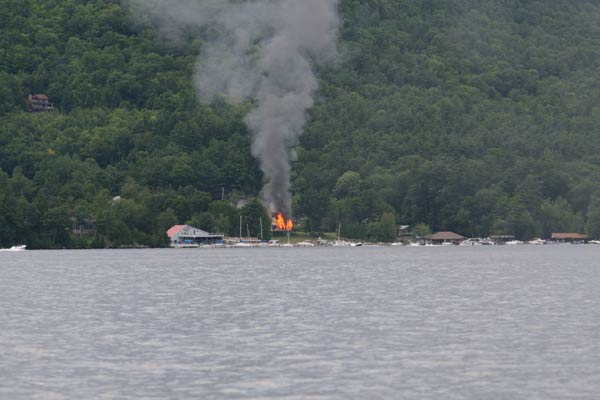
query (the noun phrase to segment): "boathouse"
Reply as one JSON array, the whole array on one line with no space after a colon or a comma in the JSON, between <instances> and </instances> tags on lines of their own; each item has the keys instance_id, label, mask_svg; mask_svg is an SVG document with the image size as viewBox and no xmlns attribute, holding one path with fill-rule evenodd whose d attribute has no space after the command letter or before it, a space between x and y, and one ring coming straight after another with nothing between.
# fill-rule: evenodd
<instances>
[{"instance_id":1,"label":"boathouse","mask_svg":"<svg viewBox=\"0 0 600 400\"><path fill-rule=\"evenodd\" d=\"M443 231L439 232L424 237L425 241L432 244L436 244L440 245L445 243L458 244L467 238L456 233L449 231Z\"/></svg>"},{"instance_id":2,"label":"boathouse","mask_svg":"<svg viewBox=\"0 0 600 400\"><path fill-rule=\"evenodd\" d=\"M583 243L588 242L589 238L586 234L573 233L551 233L551 240L560 243Z\"/></svg>"},{"instance_id":3,"label":"boathouse","mask_svg":"<svg viewBox=\"0 0 600 400\"><path fill-rule=\"evenodd\" d=\"M175 225L166 232L171 242L171 247L195 247L200 245L223 244L224 235L220 234L212 234L197 228L187 225Z\"/></svg>"}]
</instances>

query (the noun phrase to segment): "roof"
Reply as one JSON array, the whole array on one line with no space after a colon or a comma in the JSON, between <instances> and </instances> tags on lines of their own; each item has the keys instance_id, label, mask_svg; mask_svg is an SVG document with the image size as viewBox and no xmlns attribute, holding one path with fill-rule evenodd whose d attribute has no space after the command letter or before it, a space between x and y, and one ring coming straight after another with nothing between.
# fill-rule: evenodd
<instances>
[{"instance_id":1,"label":"roof","mask_svg":"<svg viewBox=\"0 0 600 400\"><path fill-rule=\"evenodd\" d=\"M224 236L221 234L212 234L200 229L194 227L189 225L173 225L167 232L167 234L172 240L174 236L179 234L184 236L187 238L221 238Z\"/></svg>"},{"instance_id":2,"label":"roof","mask_svg":"<svg viewBox=\"0 0 600 400\"><path fill-rule=\"evenodd\" d=\"M167 235L170 237L172 237L178 233L186 227L188 225L174 225L167 231Z\"/></svg>"},{"instance_id":3,"label":"roof","mask_svg":"<svg viewBox=\"0 0 600 400\"><path fill-rule=\"evenodd\" d=\"M33 99L44 100L48 100L48 96L47 96L43 94L36 94L31 96Z\"/></svg>"},{"instance_id":4,"label":"roof","mask_svg":"<svg viewBox=\"0 0 600 400\"><path fill-rule=\"evenodd\" d=\"M551 236L552 239L569 239L584 240L589 238L588 235L576 233L552 233Z\"/></svg>"},{"instance_id":5,"label":"roof","mask_svg":"<svg viewBox=\"0 0 600 400\"><path fill-rule=\"evenodd\" d=\"M434 234L426 236L425 237L426 240L462 240L467 238L450 231L444 231L442 232L438 232Z\"/></svg>"}]
</instances>

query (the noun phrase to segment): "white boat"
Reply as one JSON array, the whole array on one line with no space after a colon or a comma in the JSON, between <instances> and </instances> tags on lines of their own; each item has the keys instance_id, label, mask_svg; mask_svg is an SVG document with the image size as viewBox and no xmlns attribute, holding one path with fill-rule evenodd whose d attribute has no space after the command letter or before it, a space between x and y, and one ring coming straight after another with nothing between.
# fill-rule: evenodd
<instances>
[{"instance_id":1,"label":"white boat","mask_svg":"<svg viewBox=\"0 0 600 400\"><path fill-rule=\"evenodd\" d=\"M513 241L508 241L504 244L509 245L521 245L525 243L523 241L515 240L511 240Z\"/></svg>"},{"instance_id":2,"label":"white boat","mask_svg":"<svg viewBox=\"0 0 600 400\"><path fill-rule=\"evenodd\" d=\"M478 238L468 238L460 243L461 246L478 246L482 245L482 239Z\"/></svg>"},{"instance_id":3,"label":"white boat","mask_svg":"<svg viewBox=\"0 0 600 400\"><path fill-rule=\"evenodd\" d=\"M531 240L527 242L528 244L537 245L543 245L547 242L546 241L540 238L536 238L536 239Z\"/></svg>"},{"instance_id":4,"label":"white boat","mask_svg":"<svg viewBox=\"0 0 600 400\"><path fill-rule=\"evenodd\" d=\"M600 240L591 240L590 239L589 244L600 244Z\"/></svg>"},{"instance_id":5,"label":"white boat","mask_svg":"<svg viewBox=\"0 0 600 400\"><path fill-rule=\"evenodd\" d=\"M468 238L460 243L461 246L467 246L472 245L470 246L490 245L494 245L494 242L487 238L484 239L480 238Z\"/></svg>"},{"instance_id":6,"label":"white boat","mask_svg":"<svg viewBox=\"0 0 600 400\"><path fill-rule=\"evenodd\" d=\"M7 249L0 249L0 251L9 251L13 252L18 251L22 251L26 250L26 245L15 245Z\"/></svg>"},{"instance_id":7,"label":"white boat","mask_svg":"<svg viewBox=\"0 0 600 400\"><path fill-rule=\"evenodd\" d=\"M342 240L336 240L332 245L336 247L347 247L351 245L350 243Z\"/></svg>"}]
</instances>

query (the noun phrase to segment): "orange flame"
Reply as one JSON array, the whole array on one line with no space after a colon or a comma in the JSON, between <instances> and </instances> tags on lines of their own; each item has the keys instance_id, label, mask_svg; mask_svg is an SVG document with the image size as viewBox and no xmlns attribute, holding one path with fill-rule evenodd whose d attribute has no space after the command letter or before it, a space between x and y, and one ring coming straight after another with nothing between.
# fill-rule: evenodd
<instances>
[{"instance_id":1,"label":"orange flame","mask_svg":"<svg viewBox=\"0 0 600 400\"><path fill-rule=\"evenodd\" d=\"M276 219L276 225L278 230L291 231L293 228L293 222L290 218L286 221L282 213L278 213Z\"/></svg>"},{"instance_id":2,"label":"orange flame","mask_svg":"<svg viewBox=\"0 0 600 400\"><path fill-rule=\"evenodd\" d=\"M285 220L282 214L280 213L278 213L276 219L276 221L277 229L281 230L285 230L286 225L285 224Z\"/></svg>"}]
</instances>

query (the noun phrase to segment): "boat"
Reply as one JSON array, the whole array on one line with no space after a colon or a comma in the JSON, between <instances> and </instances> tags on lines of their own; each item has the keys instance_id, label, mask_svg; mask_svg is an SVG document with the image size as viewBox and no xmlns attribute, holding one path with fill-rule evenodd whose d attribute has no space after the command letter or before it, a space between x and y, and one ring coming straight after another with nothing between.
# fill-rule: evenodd
<instances>
[{"instance_id":1,"label":"boat","mask_svg":"<svg viewBox=\"0 0 600 400\"><path fill-rule=\"evenodd\" d=\"M504 244L509 245L521 245L525 243L523 241L515 240L511 240L513 241L508 241Z\"/></svg>"},{"instance_id":2,"label":"boat","mask_svg":"<svg viewBox=\"0 0 600 400\"><path fill-rule=\"evenodd\" d=\"M459 245L462 246L478 246L482 245L482 239L478 238L468 238L460 243Z\"/></svg>"},{"instance_id":3,"label":"boat","mask_svg":"<svg viewBox=\"0 0 600 400\"><path fill-rule=\"evenodd\" d=\"M469 245L473 246L490 245L494 245L494 242L492 241L488 238L468 238L460 243L461 246L469 246Z\"/></svg>"},{"instance_id":4,"label":"boat","mask_svg":"<svg viewBox=\"0 0 600 400\"><path fill-rule=\"evenodd\" d=\"M339 247L349 247L351 245L350 242L345 241L341 240L337 240L333 242L332 246Z\"/></svg>"},{"instance_id":5,"label":"boat","mask_svg":"<svg viewBox=\"0 0 600 400\"><path fill-rule=\"evenodd\" d=\"M7 249L0 249L0 251L9 251L13 252L18 251L22 251L26 250L26 245L15 245Z\"/></svg>"},{"instance_id":6,"label":"boat","mask_svg":"<svg viewBox=\"0 0 600 400\"><path fill-rule=\"evenodd\" d=\"M547 242L546 241L540 238L536 238L536 239L531 240L527 242L528 244L537 245L543 245Z\"/></svg>"}]
</instances>

